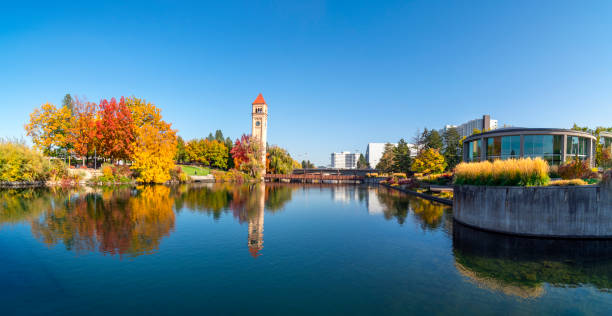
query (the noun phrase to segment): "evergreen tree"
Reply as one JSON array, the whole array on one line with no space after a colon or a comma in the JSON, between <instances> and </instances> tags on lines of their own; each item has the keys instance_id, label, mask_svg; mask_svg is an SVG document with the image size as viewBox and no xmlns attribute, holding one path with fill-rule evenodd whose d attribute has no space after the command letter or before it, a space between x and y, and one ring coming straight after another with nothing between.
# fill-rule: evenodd
<instances>
[{"instance_id":1,"label":"evergreen tree","mask_svg":"<svg viewBox=\"0 0 612 316\"><path fill-rule=\"evenodd\" d=\"M74 113L74 107L75 103L74 100L69 93L65 95L62 101L62 105L67 108L70 109L71 113Z\"/></svg>"},{"instance_id":2,"label":"evergreen tree","mask_svg":"<svg viewBox=\"0 0 612 316\"><path fill-rule=\"evenodd\" d=\"M206 139L210 141L216 140L215 139L215 138L212 133L209 133L209 134Z\"/></svg>"},{"instance_id":3,"label":"evergreen tree","mask_svg":"<svg viewBox=\"0 0 612 316\"><path fill-rule=\"evenodd\" d=\"M302 168L305 169L312 169L317 167L312 163L311 164L310 160L303 160L301 164L302 164Z\"/></svg>"},{"instance_id":4,"label":"evergreen tree","mask_svg":"<svg viewBox=\"0 0 612 316\"><path fill-rule=\"evenodd\" d=\"M216 140L223 143L225 141L224 138L223 134L221 130L216 130L215 133L215 140Z\"/></svg>"},{"instance_id":5,"label":"evergreen tree","mask_svg":"<svg viewBox=\"0 0 612 316\"><path fill-rule=\"evenodd\" d=\"M461 138L456 128L448 128L444 133L443 137L445 146L444 150L443 155L447 164L448 170L452 170L462 159L462 154L463 148Z\"/></svg>"},{"instance_id":6,"label":"evergreen tree","mask_svg":"<svg viewBox=\"0 0 612 316\"><path fill-rule=\"evenodd\" d=\"M363 154L360 154L360 156L357 163L357 168L360 169L369 169L370 167L368 163Z\"/></svg>"},{"instance_id":7,"label":"evergreen tree","mask_svg":"<svg viewBox=\"0 0 612 316\"><path fill-rule=\"evenodd\" d=\"M429 148L438 150L442 150L443 146L443 140L439 132L435 130L431 130L426 136L425 134L425 142L424 140L425 145L424 148L429 149Z\"/></svg>"},{"instance_id":8,"label":"evergreen tree","mask_svg":"<svg viewBox=\"0 0 612 316\"><path fill-rule=\"evenodd\" d=\"M394 161L392 171L395 172L400 172L408 174L410 171L412 163L412 160L410 156L410 149L407 143L404 139L400 139L397 146L393 148L394 154Z\"/></svg>"}]
</instances>

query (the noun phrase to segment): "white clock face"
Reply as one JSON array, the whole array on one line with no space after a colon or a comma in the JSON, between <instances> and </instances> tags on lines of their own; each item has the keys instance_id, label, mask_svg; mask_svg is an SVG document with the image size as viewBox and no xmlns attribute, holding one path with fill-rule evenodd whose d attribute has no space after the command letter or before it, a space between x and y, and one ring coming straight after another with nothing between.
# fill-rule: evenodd
<instances>
[{"instance_id":1,"label":"white clock face","mask_svg":"<svg viewBox=\"0 0 612 316\"><path fill-rule=\"evenodd\" d=\"M261 125L260 121L256 121L255 125L259 127Z\"/></svg>"}]
</instances>

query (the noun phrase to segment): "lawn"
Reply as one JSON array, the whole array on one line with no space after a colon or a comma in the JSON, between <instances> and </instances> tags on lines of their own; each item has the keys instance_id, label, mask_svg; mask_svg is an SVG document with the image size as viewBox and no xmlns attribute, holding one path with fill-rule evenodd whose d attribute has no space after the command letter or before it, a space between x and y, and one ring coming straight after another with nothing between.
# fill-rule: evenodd
<instances>
[{"instance_id":1,"label":"lawn","mask_svg":"<svg viewBox=\"0 0 612 316\"><path fill-rule=\"evenodd\" d=\"M180 167L182 168L183 172L190 176L196 175L201 176L209 175L210 171L208 168L206 168L195 166L191 166L181 165Z\"/></svg>"}]
</instances>

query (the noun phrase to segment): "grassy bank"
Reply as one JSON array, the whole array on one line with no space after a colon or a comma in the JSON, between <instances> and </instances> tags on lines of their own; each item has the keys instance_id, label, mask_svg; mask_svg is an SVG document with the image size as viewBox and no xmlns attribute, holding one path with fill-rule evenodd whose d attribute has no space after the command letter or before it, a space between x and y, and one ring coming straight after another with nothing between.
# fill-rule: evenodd
<instances>
[{"instance_id":1,"label":"grassy bank","mask_svg":"<svg viewBox=\"0 0 612 316\"><path fill-rule=\"evenodd\" d=\"M200 176L204 176L210 174L210 169L202 167L196 166L186 165L182 165L180 166L183 172L189 176L193 176L195 175Z\"/></svg>"}]
</instances>

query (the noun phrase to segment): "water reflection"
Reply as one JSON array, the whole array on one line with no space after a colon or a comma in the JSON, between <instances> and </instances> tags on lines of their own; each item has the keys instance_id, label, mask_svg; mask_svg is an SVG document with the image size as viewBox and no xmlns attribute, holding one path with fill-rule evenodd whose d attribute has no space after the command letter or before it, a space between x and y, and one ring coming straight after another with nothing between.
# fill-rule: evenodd
<instances>
[{"instance_id":1,"label":"water reflection","mask_svg":"<svg viewBox=\"0 0 612 316\"><path fill-rule=\"evenodd\" d=\"M175 216L173 209L173 200L168 187L160 186L148 186L135 189L125 188L87 192L63 192L54 196L65 198L48 204L40 218L31 222L31 227L33 235L44 243L50 246L62 244L68 249L80 253L97 250L103 254L137 256L157 251L162 238L170 235L174 228Z\"/></svg>"},{"instance_id":2,"label":"water reflection","mask_svg":"<svg viewBox=\"0 0 612 316\"><path fill-rule=\"evenodd\" d=\"M604 291L612 290L612 240L572 240L527 238L484 232L470 228L458 223L454 223L453 234L453 251L457 270L469 280L479 286L493 291L524 298L535 298L543 295L545 291L544 283L557 287L574 287L588 285Z\"/></svg>"},{"instance_id":3,"label":"water reflection","mask_svg":"<svg viewBox=\"0 0 612 316\"><path fill-rule=\"evenodd\" d=\"M445 221L444 214L450 214L449 212L445 213L445 210L449 210L450 208L442 204L408 195L391 189L382 188L370 188L370 193L376 193L367 195L367 202L368 210L370 214L382 213L387 220L395 219L400 225L404 224L411 211L420 226L424 230L434 230L440 228Z\"/></svg>"},{"instance_id":4,"label":"water reflection","mask_svg":"<svg viewBox=\"0 0 612 316\"><path fill-rule=\"evenodd\" d=\"M365 204L369 214L382 214L386 220L396 220L401 226L411 214L423 229L436 229L441 225L446 207L436 203L412 197L393 190L363 186L278 184L231 185L221 184L184 185L175 187L159 186L150 186L115 188L82 188L77 190L55 189L17 189L0 191L0 226L29 221L34 237L50 246L63 245L66 249L79 253L97 251L107 254L133 257L154 252L158 249L162 239L170 235L175 227L175 213L186 211L204 213L218 220L225 214L231 214L239 223L247 225L248 235L247 245L252 256L257 258L263 248L264 220L265 212L272 213L280 211L292 198L292 192L297 189L311 190L315 187L331 192L332 200L345 204L355 201Z\"/></svg>"}]
</instances>

